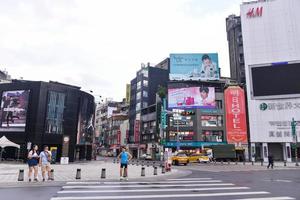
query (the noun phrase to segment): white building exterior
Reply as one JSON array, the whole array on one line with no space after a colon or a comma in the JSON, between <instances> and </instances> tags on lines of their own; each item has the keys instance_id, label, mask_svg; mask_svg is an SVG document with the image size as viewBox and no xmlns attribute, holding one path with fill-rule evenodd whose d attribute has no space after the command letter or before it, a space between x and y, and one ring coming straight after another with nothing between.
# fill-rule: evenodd
<instances>
[{"instance_id":1,"label":"white building exterior","mask_svg":"<svg viewBox=\"0 0 300 200\"><path fill-rule=\"evenodd\" d=\"M245 66L247 89L250 131L251 151L252 159L263 159L266 163L269 153L273 155L275 159L285 160L291 163L292 159L292 150L291 145L293 141L291 130L291 121L294 116L296 121L300 121L300 98L293 95L283 97L266 97L259 99L253 97L252 89L251 68L253 66L266 65L279 62L300 63L300 0L267 0L263 1L245 3L241 5L241 16ZM300 139L300 128L295 129Z\"/></svg>"}]
</instances>

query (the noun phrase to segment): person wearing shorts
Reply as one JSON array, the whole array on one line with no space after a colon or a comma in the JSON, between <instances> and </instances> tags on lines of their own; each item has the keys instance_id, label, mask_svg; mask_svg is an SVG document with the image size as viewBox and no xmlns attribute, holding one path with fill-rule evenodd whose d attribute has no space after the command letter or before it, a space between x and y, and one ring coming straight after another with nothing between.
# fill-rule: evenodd
<instances>
[{"instance_id":1,"label":"person wearing shorts","mask_svg":"<svg viewBox=\"0 0 300 200\"><path fill-rule=\"evenodd\" d=\"M132 155L128 152L127 153L126 147L122 147L122 152L118 155L118 159L120 159L120 180L124 179L122 178L124 177L127 181L128 179L128 162L132 159ZM124 174L123 172L124 170Z\"/></svg>"},{"instance_id":2,"label":"person wearing shorts","mask_svg":"<svg viewBox=\"0 0 300 200\"><path fill-rule=\"evenodd\" d=\"M51 168L50 164L51 160L51 153L48 149L48 146L44 146L44 150L40 153L40 160L39 164L41 168L42 172L43 181L45 181L46 177L46 171L48 175L48 180L53 180L55 179L51 178Z\"/></svg>"},{"instance_id":3,"label":"person wearing shorts","mask_svg":"<svg viewBox=\"0 0 300 200\"><path fill-rule=\"evenodd\" d=\"M38 147L37 145L33 145L32 149L28 152L28 163L29 169L28 174L29 182L31 182L32 171L33 173L34 171L34 181L38 181L37 177L38 175L38 168L39 158L38 151Z\"/></svg>"}]
</instances>

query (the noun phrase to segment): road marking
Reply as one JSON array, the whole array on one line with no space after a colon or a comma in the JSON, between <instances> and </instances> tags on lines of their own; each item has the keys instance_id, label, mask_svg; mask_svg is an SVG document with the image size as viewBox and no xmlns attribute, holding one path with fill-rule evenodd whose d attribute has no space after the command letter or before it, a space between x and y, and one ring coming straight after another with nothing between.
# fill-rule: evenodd
<instances>
[{"instance_id":1,"label":"road marking","mask_svg":"<svg viewBox=\"0 0 300 200\"><path fill-rule=\"evenodd\" d=\"M142 195L122 196L99 196L79 197L56 197L50 199L52 200L94 200L113 199L140 199L159 198L178 198L197 197L210 197L225 196L229 196L248 195L252 195L269 194L269 192L262 191L259 191L255 192L240 192L220 193L213 193L193 194L172 194L152 195Z\"/></svg>"},{"instance_id":2,"label":"road marking","mask_svg":"<svg viewBox=\"0 0 300 200\"><path fill-rule=\"evenodd\" d=\"M152 184L169 183L219 183L223 181L219 180L185 180L181 181L167 181L149 182L67 182L67 185L99 185L103 184L108 185L112 184L110 185L134 184Z\"/></svg>"},{"instance_id":3,"label":"road marking","mask_svg":"<svg viewBox=\"0 0 300 200\"><path fill-rule=\"evenodd\" d=\"M68 186L64 186L61 188L66 189L92 189L109 188L137 188L152 187L156 188L167 187L191 187L200 186L198 187L205 186L232 186L235 184L229 183L210 183L206 184L202 183L204 184L185 184L179 185L175 184L157 185L93 185L89 186L85 185L79 186L80 185Z\"/></svg>"},{"instance_id":4,"label":"road marking","mask_svg":"<svg viewBox=\"0 0 300 200\"><path fill-rule=\"evenodd\" d=\"M147 189L129 190L68 190L60 191L57 193L63 194L76 193L125 193L144 192L164 192L183 191L205 191L224 190L242 190L249 189L249 187L211 187L209 188L184 188L166 189Z\"/></svg>"},{"instance_id":5,"label":"road marking","mask_svg":"<svg viewBox=\"0 0 300 200\"><path fill-rule=\"evenodd\" d=\"M264 198L253 198L239 199L234 199L237 200L293 200L296 198L288 197L268 197Z\"/></svg>"},{"instance_id":6,"label":"road marking","mask_svg":"<svg viewBox=\"0 0 300 200\"><path fill-rule=\"evenodd\" d=\"M177 179L166 179L171 181L175 181L180 180L178 181L183 180L210 180L213 178L184 178L180 179L181 178Z\"/></svg>"}]
</instances>

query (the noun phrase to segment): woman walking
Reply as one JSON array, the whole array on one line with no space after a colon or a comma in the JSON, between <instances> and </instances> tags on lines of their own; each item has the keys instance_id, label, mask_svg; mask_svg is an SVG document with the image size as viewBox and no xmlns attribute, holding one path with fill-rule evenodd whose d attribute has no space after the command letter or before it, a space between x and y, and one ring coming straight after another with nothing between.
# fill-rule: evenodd
<instances>
[{"instance_id":1,"label":"woman walking","mask_svg":"<svg viewBox=\"0 0 300 200\"><path fill-rule=\"evenodd\" d=\"M28 156L28 161L29 171L28 175L29 181L30 183L31 181L32 172L34 171L34 181L38 181L37 177L38 175L38 166L39 160L38 147L37 145L33 145L32 149L29 151Z\"/></svg>"}]
</instances>

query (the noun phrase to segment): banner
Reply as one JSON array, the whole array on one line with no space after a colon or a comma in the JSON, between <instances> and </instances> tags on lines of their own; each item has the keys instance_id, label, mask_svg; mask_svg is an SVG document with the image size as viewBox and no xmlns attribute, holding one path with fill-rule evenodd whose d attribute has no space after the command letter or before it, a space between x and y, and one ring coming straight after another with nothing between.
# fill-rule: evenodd
<instances>
[{"instance_id":1,"label":"banner","mask_svg":"<svg viewBox=\"0 0 300 200\"><path fill-rule=\"evenodd\" d=\"M220 76L219 68L218 63L218 54L216 53L206 53L202 54L200 53L197 53L193 54L170 54L170 80L219 80Z\"/></svg>"},{"instance_id":2,"label":"banner","mask_svg":"<svg viewBox=\"0 0 300 200\"><path fill-rule=\"evenodd\" d=\"M3 132L24 132L25 130L26 125L27 111L29 96L29 90L19 90L17 91L5 91L2 93L1 106L1 120L0 127L1 125L0 131Z\"/></svg>"},{"instance_id":3,"label":"banner","mask_svg":"<svg viewBox=\"0 0 300 200\"><path fill-rule=\"evenodd\" d=\"M134 142L137 143L140 141L140 120L135 120L134 129Z\"/></svg>"},{"instance_id":4,"label":"banner","mask_svg":"<svg viewBox=\"0 0 300 200\"><path fill-rule=\"evenodd\" d=\"M188 108L186 109L193 108L215 108L216 105L215 100L215 88L213 87L207 87L204 86L200 87L194 87L182 88L168 89L168 108L177 108L181 109Z\"/></svg>"},{"instance_id":5,"label":"banner","mask_svg":"<svg viewBox=\"0 0 300 200\"><path fill-rule=\"evenodd\" d=\"M244 90L241 88L236 86L232 86L227 88L224 93L225 97L226 120L227 140L228 143L231 144L241 145L242 144L248 144L247 132L246 115L245 97Z\"/></svg>"}]
</instances>

